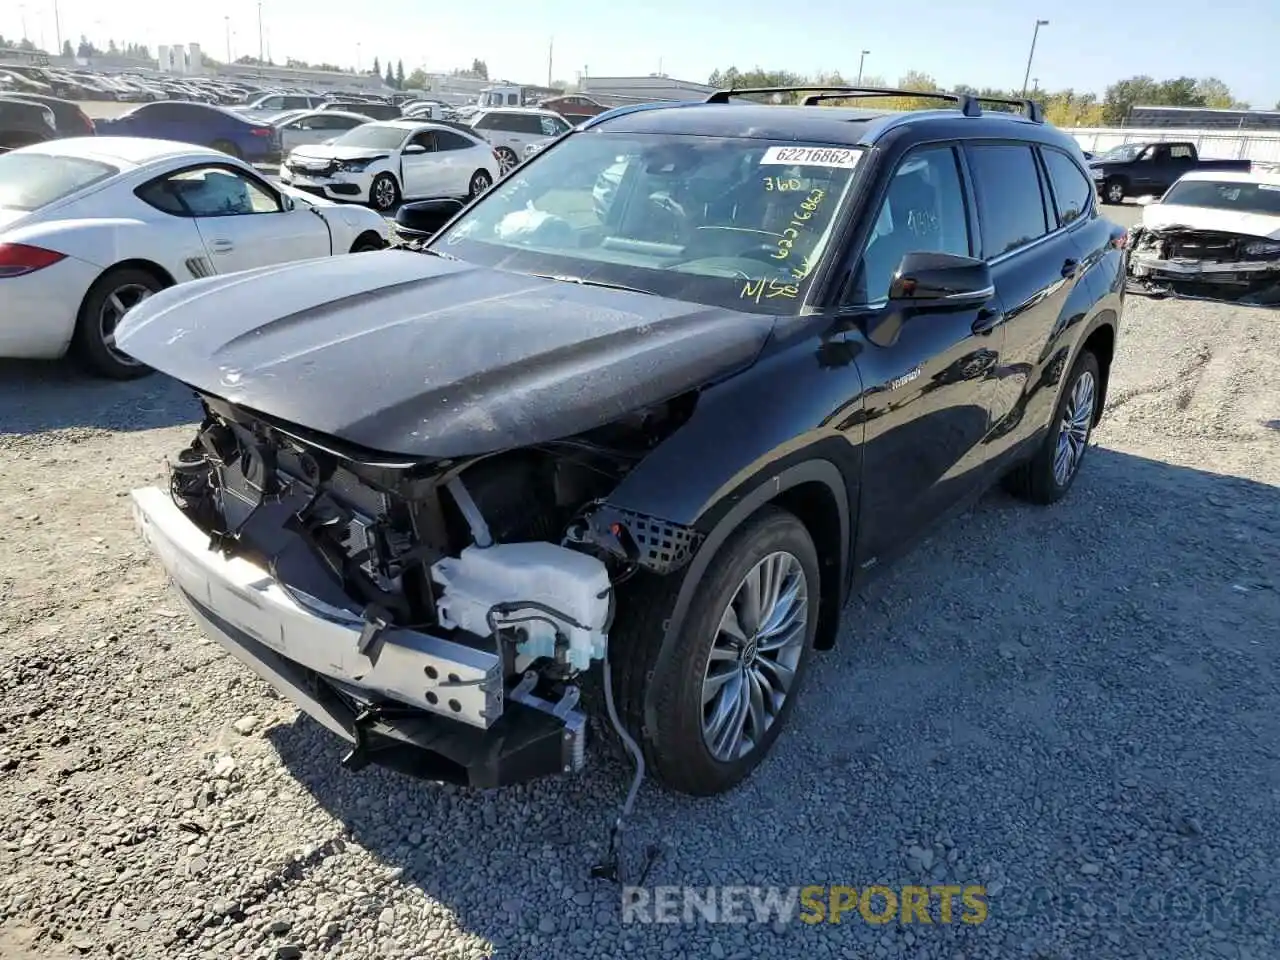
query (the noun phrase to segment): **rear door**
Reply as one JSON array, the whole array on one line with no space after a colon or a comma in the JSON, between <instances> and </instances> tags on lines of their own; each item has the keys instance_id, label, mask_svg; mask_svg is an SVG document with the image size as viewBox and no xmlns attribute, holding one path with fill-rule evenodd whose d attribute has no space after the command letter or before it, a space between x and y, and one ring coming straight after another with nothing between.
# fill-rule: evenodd
<instances>
[{"instance_id":1,"label":"rear door","mask_svg":"<svg viewBox=\"0 0 1280 960\"><path fill-rule=\"evenodd\" d=\"M307 206L294 207L264 181L233 165L210 164L185 168L152 181L138 190L139 198L172 216L192 218L202 239L213 272L223 274L268 265L330 255L332 249L327 223Z\"/></svg>"},{"instance_id":2,"label":"rear door","mask_svg":"<svg viewBox=\"0 0 1280 960\"><path fill-rule=\"evenodd\" d=\"M446 130L437 130L435 134L436 151L435 156L440 169L439 174L443 195L457 197L465 196L469 192L471 177L481 165L480 159L475 152L476 143L462 134Z\"/></svg>"},{"instance_id":3,"label":"rear door","mask_svg":"<svg viewBox=\"0 0 1280 960\"><path fill-rule=\"evenodd\" d=\"M965 152L976 195L983 258L989 262L1003 311L1004 342L1001 365L992 374L1000 415L986 444L991 465L998 470L1017 454L1021 444L1034 436L1051 418L1065 356L1051 347L1072 319L1083 315L1083 306L1076 312L1077 301L1089 302L1088 288L1080 285L1084 255L1074 236L1093 204L1091 182L1078 170L1082 183L1074 183L1061 161L1073 162L1066 154L1055 151L1050 160L1058 174L1062 197L1057 203L1035 146L1024 141L967 142Z\"/></svg>"}]
</instances>

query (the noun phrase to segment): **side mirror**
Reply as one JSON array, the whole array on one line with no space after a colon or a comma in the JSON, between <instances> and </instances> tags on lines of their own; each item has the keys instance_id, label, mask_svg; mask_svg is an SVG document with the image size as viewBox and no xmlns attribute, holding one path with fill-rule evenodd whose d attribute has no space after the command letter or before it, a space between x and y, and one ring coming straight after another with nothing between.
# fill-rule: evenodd
<instances>
[{"instance_id":1,"label":"side mirror","mask_svg":"<svg viewBox=\"0 0 1280 960\"><path fill-rule=\"evenodd\" d=\"M420 201L402 205L398 211L395 220L397 233L406 239L415 240L426 240L433 236L459 212L464 208L463 201L449 198Z\"/></svg>"},{"instance_id":2,"label":"side mirror","mask_svg":"<svg viewBox=\"0 0 1280 960\"><path fill-rule=\"evenodd\" d=\"M428 151L425 146L421 144L410 144L403 149L403 155L420 155L424 154Z\"/></svg>"},{"instance_id":3,"label":"side mirror","mask_svg":"<svg viewBox=\"0 0 1280 960\"><path fill-rule=\"evenodd\" d=\"M296 204L294 198L288 194L281 193L281 198L282 210L286 212L292 211L296 208Z\"/></svg>"},{"instance_id":4,"label":"side mirror","mask_svg":"<svg viewBox=\"0 0 1280 960\"><path fill-rule=\"evenodd\" d=\"M889 298L892 303L904 307L939 309L955 308L959 309L979 306L991 299L995 294L994 284L989 265L984 261L964 256L931 252L914 252L905 255L890 285Z\"/></svg>"}]
</instances>

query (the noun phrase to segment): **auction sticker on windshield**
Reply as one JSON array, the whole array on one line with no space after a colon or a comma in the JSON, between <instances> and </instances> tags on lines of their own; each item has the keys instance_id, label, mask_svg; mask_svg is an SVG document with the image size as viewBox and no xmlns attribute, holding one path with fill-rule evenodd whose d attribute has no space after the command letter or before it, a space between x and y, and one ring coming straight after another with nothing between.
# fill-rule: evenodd
<instances>
[{"instance_id":1,"label":"auction sticker on windshield","mask_svg":"<svg viewBox=\"0 0 1280 960\"><path fill-rule=\"evenodd\" d=\"M774 146L767 149L761 158L760 165L804 165L851 169L855 168L861 156L860 150L818 147L780 147Z\"/></svg>"}]
</instances>

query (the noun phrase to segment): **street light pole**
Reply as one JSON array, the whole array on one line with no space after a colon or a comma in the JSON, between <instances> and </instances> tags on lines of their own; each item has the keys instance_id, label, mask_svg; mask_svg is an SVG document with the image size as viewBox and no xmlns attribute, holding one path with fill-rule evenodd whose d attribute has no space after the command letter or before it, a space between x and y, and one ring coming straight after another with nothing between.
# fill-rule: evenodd
<instances>
[{"instance_id":1,"label":"street light pole","mask_svg":"<svg viewBox=\"0 0 1280 960\"><path fill-rule=\"evenodd\" d=\"M257 2L258 20L259 44L259 76L261 76L264 62L264 49L262 11L262 1Z\"/></svg>"},{"instance_id":2,"label":"street light pole","mask_svg":"<svg viewBox=\"0 0 1280 960\"><path fill-rule=\"evenodd\" d=\"M861 85L863 74L863 68L866 56L872 51L862 49L860 57L858 74L856 84Z\"/></svg>"},{"instance_id":3,"label":"street light pole","mask_svg":"<svg viewBox=\"0 0 1280 960\"><path fill-rule=\"evenodd\" d=\"M229 66L232 62L231 45L231 37L230 20L229 15L224 16L226 43L226 61Z\"/></svg>"},{"instance_id":4,"label":"street light pole","mask_svg":"<svg viewBox=\"0 0 1280 960\"><path fill-rule=\"evenodd\" d=\"M1032 40L1022 87L1022 92L1021 96L1025 99L1027 92L1027 87L1035 51L1037 38L1040 27L1049 25L1049 20L1038 19L1035 23Z\"/></svg>"},{"instance_id":5,"label":"street light pole","mask_svg":"<svg viewBox=\"0 0 1280 960\"><path fill-rule=\"evenodd\" d=\"M60 17L58 7L57 0L53 0L53 8L55 23L55 34L58 53L61 54L63 48L60 27Z\"/></svg>"}]
</instances>

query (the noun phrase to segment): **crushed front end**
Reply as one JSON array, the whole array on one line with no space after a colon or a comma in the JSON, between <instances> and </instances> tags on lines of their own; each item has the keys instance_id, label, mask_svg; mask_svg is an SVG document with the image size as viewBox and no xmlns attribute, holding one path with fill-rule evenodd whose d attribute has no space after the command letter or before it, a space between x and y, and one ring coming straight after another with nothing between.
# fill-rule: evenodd
<instances>
[{"instance_id":1,"label":"crushed front end","mask_svg":"<svg viewBox=\"0 0 1280 960\"><path fill-rule=\"evenodd\" d=\"M1260 296L1280 291L1280 241L1246 234L1200 229L1177 225L1157 228L1138 226L1130 231L1128 263L1129 276L1145 292L1162 291L1218 297Z\"/></svg>"},{"instance_id":2,"label":"crushed front end","mask_svg":"<svg viewBox=\"0 0 1280 960\"><path fill-rule=\"evenodd\" d=\"M132 492L137 525L206 633L315 719L351 743L347 766L376 762L431 779L490 787L583 769L588 721L579 699L581 679L605 657L617 586L638 567L658 563L645 538L653 523L609 509L605 499L623 475L688 413L679 401L645 410L589 435L484 457L407 461L356 450L204 395L205 418L193 443L170 464L170 489L146 488ZM685 556L694 544L690 533L679 545Z\"/></svg>"}]
</instances>

